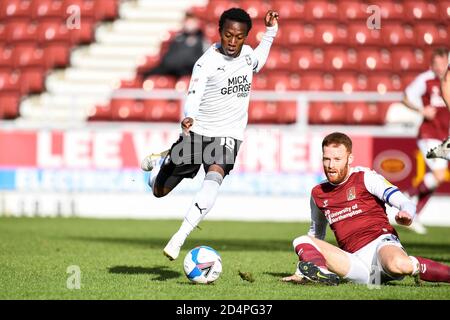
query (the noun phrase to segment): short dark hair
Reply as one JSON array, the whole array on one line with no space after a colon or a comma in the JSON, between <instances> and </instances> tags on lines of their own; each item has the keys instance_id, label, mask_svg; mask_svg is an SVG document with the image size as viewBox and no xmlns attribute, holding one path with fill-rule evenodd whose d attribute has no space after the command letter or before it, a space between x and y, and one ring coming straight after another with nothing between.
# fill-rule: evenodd
<instances>
[{"instance_id":1,"label":"short dark hair","mask_svg":"<svg viewBox=\"0 0 450 320\"><path fill-rule=\"evenodd\" d=\"M223 12L219 20L219 32L222 32L226 20L228 20L235 21L245 23L247 26L247 34L248 34L252 27L252 22L251 18L248 13L244 10L240 8L231 8Z\"/></svg>"},{"instance_id":2,"label":"short dark hair","mask_svg":"<svg viewBox=\"0 0 450 320\"><path fill-rule=\"evenodd\" d=\"M322 145L322 150L325 146L336 145L343 145L346 147L347 151L351 153L352 151L352 140L346 134L339 132L333 132L325 137L323 140Z\"/></svg>"},{"instance_id":3,"label":"short dark hair","mask_svg":"<svg viewBox=\"0 0 450 320\"><path fill-rule=\"evenodd\" d=\"M449 53L449 51L448 49L444 47L440 47L433 50L431 58L431 61L433 61L436 56L444 57L448 57Z\"/></svg>"}]
</instances>

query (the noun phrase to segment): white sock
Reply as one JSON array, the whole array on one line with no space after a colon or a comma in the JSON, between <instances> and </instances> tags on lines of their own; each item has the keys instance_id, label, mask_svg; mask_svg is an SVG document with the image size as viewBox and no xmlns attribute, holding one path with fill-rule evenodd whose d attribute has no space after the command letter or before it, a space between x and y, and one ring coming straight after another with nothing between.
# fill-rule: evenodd
<instances>
[{"instance_id":1,"label":"white sock","mask_svg":"<svg viewBox=\"0 0 450 320\"><path fill-rule=\"evenodd\" d=\"M424 177L424 183L427 188L431 191L437 188L439 184L438 181L432 172L428 172Z\"/></svg>"},{"instance_id":2,"label":"white sock","mask_svg":"<svg viewBox=\"0 0 450 320\"><path fill-rule=\"evenodd\" d=\"M148 184L153 191L153 187L157 176L161 168L163 157L162 159L158 161L152 170L150 171Z\"/></svg>"},{"instance_id":3,"label":"white sock","mask_svg":"<svg viewBox=\"0 0 450 320\"><path fill-rule=\"evenodd\" d=\"M409 256L410 259L412 263L413 267L413 271L411 275L414 276L418 274L420 270L420 264L418 260L413 256Z\"/></svg>"},{"instance_id":4,"label":"white sock","mask_svg":"<svg viewBox=\"0 0 450 320\"><path fill-rule=\"evenodd\" d=\"M216 200L219 188L223 179L223 178L219 173L215 172L208 172L202 185L201 189L197 192L189 209L185 216L184 220L178 232L177 231L178 236L186 238L192 231L200 222L212 208Z\"/></svg>"}]
</instances>

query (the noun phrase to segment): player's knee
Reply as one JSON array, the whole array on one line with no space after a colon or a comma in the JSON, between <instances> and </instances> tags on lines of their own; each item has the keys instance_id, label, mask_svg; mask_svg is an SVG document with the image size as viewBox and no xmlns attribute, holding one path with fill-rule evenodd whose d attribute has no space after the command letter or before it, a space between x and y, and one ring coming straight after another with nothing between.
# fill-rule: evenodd
<instances>
[{"instance_id":1,"label":"player's knee","mask_svg":"<svg viewBox=\"0 0 450 320\"><path fill-rule=\"evenodd\" d=\"M407 275L412 273L413 268L411 260L407 257L392 257L385 267L387 272L393 275Z\"/></svg>"},{"instance_id":2,"label":"player's knee","mask_svg":"<svg viewBox=\"0 0 450 320\"><path fill-rule=\"evenodd\" d=\"M157 198L160 198L166 196L169 192L163 188L160 188L154 187L152 191L153 191L153 195Z\"/></svg>"},{"instance_id":3,"label":"player's knee","mask_svg":"<svg viewBox=\"0 0 450 320\"><path fill-rule=\"evenodd\" d=\"M306 243L313 244L313 243L310 237L306 235L301 235L303 236L297 237L297 238L293 240L293 247L295 251L298 245Z\"/></svg>"}]
</instances>

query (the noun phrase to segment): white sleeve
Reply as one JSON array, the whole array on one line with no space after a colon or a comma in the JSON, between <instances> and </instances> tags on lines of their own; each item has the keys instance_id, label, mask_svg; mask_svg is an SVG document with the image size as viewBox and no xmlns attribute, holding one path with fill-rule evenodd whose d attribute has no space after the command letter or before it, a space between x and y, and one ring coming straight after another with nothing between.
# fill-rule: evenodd
<instances>
[{"instance_id":1,"label":"white sleeve","mask_svg":"<svg viewBox=\"0 0 450 320\"><path fill-rule=\"evenodd\" d=\"M278 25L271 27L266 27L266 31L263 36L260 43L254 50L255 60L253 64L253 68L254 72L259 72L264 65L268 57L272 43L277 33Z\"/></svg>"},{"instance_id":2,"label":"white sleeve","mask_svg":"<svg viewBox=\"0 0 450 320\"><path fill-rule=\"evenodd\" d=\"M308 235L322 240L325 238L326 233L326 229L328 222L323 213L317 206L314 201L313 197L311 196L310 200L311 216L311 223Z\"/></svg>"},{"instance_id":3,"label":"white sleeve","mask_svg":"<svg viewBox=\"0 0 450 320\"><path fill-rule=\"evenodd\" d=\"M409 84L405 90L405 95L408 100L414 105L418 107L423 107L423 103L421 97L425 94L426 90L426 83L423 78L422 76L418 76Z\"/></svg>"},{"instance_id":4,"label":"white sleeve","mask_svg":"<svg viewBox=\"0 0 450 320\"><path fill-rule=\"evenodd\" d=\"M193 118L195 120L198 113L199 108L205 89L208 78L208 73L207 64L203 61L198 60L194 66L190 81L187 97L184 103L184 116Z\"/></svg>"},{"instance_id":5,"label":"white sleeve","mask_svg":"<svg viewBox=\"0 0 450 320\"><path fill-rule=\"evenodd\" d=\"M394 185L393 185L382 176L374 171L365 171L364 176L364 181L366 189L372 194L389 205L394 207L402 211L407 211L413 218L416 213L416 207L414 203L409 199Z\"/></svg>"}]
</instances>

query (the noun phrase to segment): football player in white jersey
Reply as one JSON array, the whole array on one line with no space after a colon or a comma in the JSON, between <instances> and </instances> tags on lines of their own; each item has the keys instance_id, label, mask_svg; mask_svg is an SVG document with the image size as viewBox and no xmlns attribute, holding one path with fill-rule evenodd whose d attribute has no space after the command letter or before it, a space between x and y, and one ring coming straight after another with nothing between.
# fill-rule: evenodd
<instances>
[{"instance_id":1,"label":"football player in white jersey","mask_svg":"<svg viewBox=\"0 0 450 320\"><path fill-rule=\"evenodd\" d=\"M224 178L233 168L239 147L243 139L248 116L249 96L253 73L259 71L265 63L269 54L270 48L278 29L278 13L269 9L264 18L266 29L260 43L254 50L249 46L244 44L253 23L247 12L239 8L230 8L221 15L219 22L220 43L213 44L196 63L194 67L184 107L185 118L181 122L182 132L178 141L174 143L170 149L160 154L153 154L143 159L140 167L145 171L150 171L149 184L156 198L165 196L185 178L194 178L202 165L206 174L201 188L195 196L178 231L174 234L162 252L171 260L176 259L185 240L190 233L213 207L221 184Z\"/></svg>"}]
</instances>

